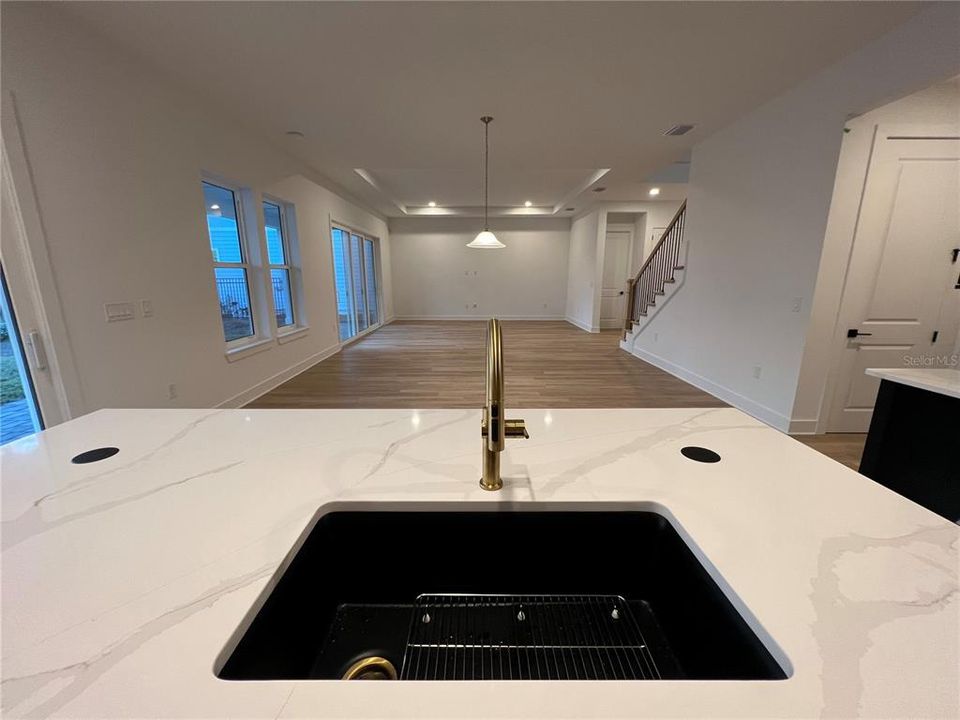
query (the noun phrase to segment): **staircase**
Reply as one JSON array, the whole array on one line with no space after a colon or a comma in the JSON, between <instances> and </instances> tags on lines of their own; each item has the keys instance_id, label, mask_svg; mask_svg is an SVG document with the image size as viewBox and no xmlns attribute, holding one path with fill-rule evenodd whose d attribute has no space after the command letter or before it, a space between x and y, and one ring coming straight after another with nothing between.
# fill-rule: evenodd
<instances>
[{"instance_id":1,"label":"staircase","mask_svg":"<svg viewBox=\"0 0 960 720\"><path fill-rule=\"evenodd\" d=\"M679 287L684 269L684 254L683 239L686 205L684 201L634 279L629 281L628 290L628 306L621 348L628 349L636 336L650 320L656 312Z\"/></svg>"}]
</instances>

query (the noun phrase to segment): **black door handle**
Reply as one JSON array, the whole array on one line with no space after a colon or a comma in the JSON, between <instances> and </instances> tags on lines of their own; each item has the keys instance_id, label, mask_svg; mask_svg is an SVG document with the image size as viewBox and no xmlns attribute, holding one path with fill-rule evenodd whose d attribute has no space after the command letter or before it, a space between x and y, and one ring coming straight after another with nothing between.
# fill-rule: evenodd
<instances>
[{"instance_id":1,"label":"black door handle","mask_svg":"<svg viewBox=\"0 0 960 720\"><path fill-rule=\"evenodd\" d=\"M620 290L619 295L624 295L625 293L625 291L621 291Z\"/></svg>"},{"instance_id":2,"label":"black door handle","mask_svg":"<svg viewBox=\"0 0 960 720\"><path fill-rule=\"evenodd\" d=\"M847 334L847 338L855 338L861 336L872 336L872 333L860 332L858 329L854 328L852 329L848 329Z\"/></svg>"}]
</instances>

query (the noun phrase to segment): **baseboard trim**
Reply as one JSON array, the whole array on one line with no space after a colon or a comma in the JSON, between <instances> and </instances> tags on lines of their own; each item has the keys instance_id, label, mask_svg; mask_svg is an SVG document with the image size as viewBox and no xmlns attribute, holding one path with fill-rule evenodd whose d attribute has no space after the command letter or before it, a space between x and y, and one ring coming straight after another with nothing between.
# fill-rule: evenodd
<instances>
[{"instance_id":1,"label":"baseboard trim","mask_svg":"<svg viewBox=\"0 0 960 720\"><path fill-rule=\"evenodd\" d=\"M590 333L598 333L600 330L600 328L586 324L579 320L568 316L559 319L565 320L569 323L580 329Z\"/></svg>"},{"instance_id":2,"label":"baseboard trim","mask_svg":"<svg viewBox=\"0 0 960 720\"><path fill-rule=\"evenodd\" d=\"M337 343L296 363L283 371L275 374L246 390L231 397L217 405L218 408L240 408L277 387L291 378L315 364L330 357L340 351L342 345Z\"/></svg>"},{"instance_id":3,"label":"baseboard trim","mask_svg":"<svg viewBox=\"0 0 960 720\"><path fill-rule=\"evenodd\" d=\"M673 363L653 353L635 347L629 348L623 346L628 343L622 342L621 348L641 359L687 382L704 391L709 393L766 424L782 432L787 432L790 427L791 423L789 418L730 389L716 383L698 374Z\"/></svg>"},{"instance_id":4,"label":"baseboard trim","mask_svg":"<svg viewBox=\"0 0 960 720\"><path fill-rule=\"evenodd\" d=\"M815 417L814 419L792 419L789 424L789 433L792 435L817 435L817 429L818 421Z\"/></svg>"},{"instance_id":5,"label":"baseboard trim","mask_svg":"<svg viewBox=\"0 0 960 720\"><path fill-rule=\"evenodd\" d=\"M464 315L398 315L393 319L400 320L427 321L463 321L467 320L480 321L487 321L491 316L503 320L551 321L561 321L567 319L562 316L543 316L521 315L504 315L503 314L490 316Z\"/></svg>"}]
</instances>

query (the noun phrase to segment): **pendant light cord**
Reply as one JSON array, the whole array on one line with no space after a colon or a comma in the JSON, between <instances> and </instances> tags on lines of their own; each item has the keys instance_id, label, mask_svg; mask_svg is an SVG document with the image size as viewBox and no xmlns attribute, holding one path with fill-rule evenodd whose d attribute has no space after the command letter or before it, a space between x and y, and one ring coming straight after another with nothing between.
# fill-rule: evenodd
<instances>
[{"instance_id":1,"label":"pendant light cord","mask_svg":"<svg viewBox=\"0 0 960 720\"><path fill-rule=\"evenodd\" d=\"M489 176L489 124L494 118L490 116L484 116L481 119L485 126L484 159L484 230L489 231L488 212L488 198Z\"/></svg>"}]
</instances>

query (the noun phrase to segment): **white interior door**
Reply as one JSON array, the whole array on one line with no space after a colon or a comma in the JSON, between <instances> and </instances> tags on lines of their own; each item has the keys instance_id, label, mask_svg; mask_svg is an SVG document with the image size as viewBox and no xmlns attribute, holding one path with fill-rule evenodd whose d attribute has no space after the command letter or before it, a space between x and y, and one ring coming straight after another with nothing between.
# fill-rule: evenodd
<instances>
[{"instance_id":1,"label":"white interior door","mask_svg":"<svg viewBox=\"0 0 960 720\"><path fill-rule=\"evenodd\" d=\"M600 328L619 328L623 326L626 310L625 304L629 256L632 239L632 232L625 230L608 230L606 236L602 278Z\"/></svg>"},{"instance_id":2,"label":"white interior door","mask_svg":"<svg viewBox=\"0 0 960 720\"><path fill-rule=\"evenodd\" d=\"M835 363L837 373L827 431L835 432L865 432L868 428L880 381L863 373L869 367L933 366L947 364L956 338L960 290L955 288L960 267L953 249L960 248L960 127L930 128L922 133L878 126L839 314Z\"/></svg>"}]
</instances>

